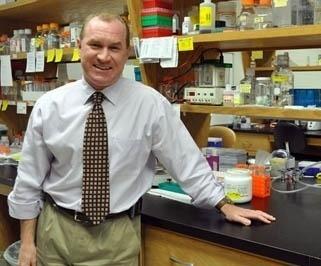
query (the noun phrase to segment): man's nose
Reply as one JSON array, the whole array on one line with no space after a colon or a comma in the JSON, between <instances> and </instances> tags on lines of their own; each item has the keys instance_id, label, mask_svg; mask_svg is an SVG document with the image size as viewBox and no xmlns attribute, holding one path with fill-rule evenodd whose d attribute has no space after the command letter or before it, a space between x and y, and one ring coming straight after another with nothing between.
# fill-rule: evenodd
<instances>
[{"instance_id":1,"label":"man's nose","mask_svg":"<svg viewBox=\"0 0 321 266\"><path fill-rule=\"evenodd\" d=\"M106 48L105 49L101 49L98 54L99 55L97 55L100 60L106 60L110 59L111 53L110 55L110 50Z\"/></svg>"}]
</instances>

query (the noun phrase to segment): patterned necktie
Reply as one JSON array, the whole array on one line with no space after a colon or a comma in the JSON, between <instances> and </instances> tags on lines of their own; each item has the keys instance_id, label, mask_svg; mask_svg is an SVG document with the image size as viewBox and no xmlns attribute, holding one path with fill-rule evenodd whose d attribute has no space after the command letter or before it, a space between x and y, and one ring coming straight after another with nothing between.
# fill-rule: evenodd
<instances>
[{"instance_id":1,"label":"patterned necktie","mask_svg":"<svg viewBox=\"0 0 321 266\"><path fill-rule=\"evenodd\" d=\"M109 171L108 148L107 125L105 115L101 104L105 96L100 92L95 92L92 96L92 100L94 104L92 110L88 116L85 127L83 149L83 168L82 201L82 212L91 220L92 224L96 225L103 221L106 216L109 212Z\"/></svg>"}]
</instances>

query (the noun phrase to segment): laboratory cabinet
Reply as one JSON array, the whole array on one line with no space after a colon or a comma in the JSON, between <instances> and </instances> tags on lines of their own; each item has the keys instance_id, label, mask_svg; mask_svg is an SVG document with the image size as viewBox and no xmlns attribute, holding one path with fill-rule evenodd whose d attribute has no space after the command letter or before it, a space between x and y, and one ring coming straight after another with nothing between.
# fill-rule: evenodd
<instances>
[{"instance_id":1,"label":"laboratory cabinet","mask_svg":"<svg viewBox=\"0 0 321 266\"><path fill-rule=\"evenodd\" d=\"M180 52L179 57L179 66L176 70L162 69L158 64L147 64L141 65L141 71L144 82L155 88L162 82L164 77L173 76L183 73L186 68L180 69L183 64L191 58L192 54L197 52L199 48L217 48L225 52L236 51L266 50L320 48L321 25L306 25L300 26L281 28L272 28L259 30L239 31L233 31L193 35L194 51L188 52ZM248 107L244 106L236 107L223 107L200 105L183 104L181 107L181 116L183 121L196 142L200 147L206 145L209 128L210 118L210 113L244 115L252 117L286 119L311 120L321 120L321 110L305 110L289 109L273 107ZM128 0L128 5L130 16L132 20L133 35L141 36L140 13L142 6L142 1L136 0ZM200 1L191 1L175 0L173 2L174 9L184 16L192 5L197 5ZM186 36L178 36L178 38L183 38Z\"/></svg>"},{"instance_id":2,"label":"laboratory cabinet","mask_svg":"<svg viewBox=\"0 0 321 266\"><path fill-rule=\"evenodd\" d=\"M144 224L143 229L144 266L208 266L219 266L223 265L244 266L255 266L259 265L270 266L288 265L286 263L269 259L270 258L260 257L253 254L243 252L215 244L167 230Z\"/></svg>"}]
</instances>

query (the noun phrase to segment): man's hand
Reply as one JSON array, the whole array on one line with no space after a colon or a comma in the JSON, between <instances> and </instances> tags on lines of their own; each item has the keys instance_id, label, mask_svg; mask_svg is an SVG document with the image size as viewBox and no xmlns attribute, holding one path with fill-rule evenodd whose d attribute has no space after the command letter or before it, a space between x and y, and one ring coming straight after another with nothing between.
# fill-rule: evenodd
<instances>
[{"instance_id":1,"label":"man's hand","mask_svg":"<svg viewBox=\"0 0 321 266\"><path fill-rule=\"evenodd\" d=\"M20 235L21 241L21 248L20 246L18 265L21 266L36 266L36 256L35 235L35 231L36 227L37 219L30 219L26 220L20 220L20 227L21 231Z\"/></svg>"},{"instance_id":2,"label":"man's hand","mask_svg":"<svg viewBox=\"0 0 321 266\"><path fill-rule=\"evenodd\" d=\"M22 243L20 248L19 255L19 266L36 266L36 247L34 243L34 242L30 243Z\"/></svg>"},{"instance_id":3,"label":"man's hand","mask_svg":"<svg viewBox=\"0 0 321 266\"><path fill-rule=\"evenodd\" d=\"M242 224L248 226L251 224L251 220L258 220L263 222L264 223L271 223L271 222L276 220L276 218L262 211L258 210L254 210L242 208L234 205L229 204L225 204L220 210L225 216L225 217L228 221L241 223Z\"/></svg>"}]
</instances>

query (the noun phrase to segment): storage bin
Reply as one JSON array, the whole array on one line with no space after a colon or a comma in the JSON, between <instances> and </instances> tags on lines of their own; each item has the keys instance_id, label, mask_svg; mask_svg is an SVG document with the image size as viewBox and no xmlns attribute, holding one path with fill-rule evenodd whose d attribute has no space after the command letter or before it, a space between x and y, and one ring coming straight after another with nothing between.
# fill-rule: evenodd
<instances>
[{"instance_id":1,"label":"storage bin","mask_svg":"<svg viewBox=\"0 0 321 266\"><path fill-rule=\"evenodd\" d=\"M321 105L321 89L314 88L312 89L305 89L295 88L294 91L294 105L298 105L307 107L309 105L314 105L318 107L320 107Z\"/></svg>"},{"instance_id":2,"label":"storage bin","mask_svg":"<svg viewBox=\"0 0 321 266\"><path fill-rule=\"evenodd\" d=\"M162 27L156 26L154 27L146 27L142 29L143 37L144 38L154 37L171 36L172 34L172 28L166 27Z\"/></svg>"},{"instance_id":3,"label":"storage bin","mask_svg":"<svg viewBox=\"0 0 321 266\"><path fill-rule=\"evenodd\" d=\"M146 8L142 9L141 14L142 16L146 16L157 15L164 16L172 18L173 14L173 11L170 9L163 8L157 7L153 8Z\"/></svg>"},{"instance_id":4,"label":"storage bin","mask_svg":"<svg viewBox=\"0 0 321 266\"><path fill-rule=\"evenodd\" d=\"M157 7L169 9L172 9L173 4L173 0L144 0L143 3L143 7L146 8L153 8Z\"/></svg>"},{"instance_id":5,"label":"storage bin","mask_svg":"<svg viewBox=\"0 0 321 266\"><path fill-rule=\"evenodd\" d=\"M172 25L172 19L169 17L157 15L151 15L149 16L143 16L141 19L141 21L142 27L157 26L171 27Z\"/></svg>"}]
</instances>

